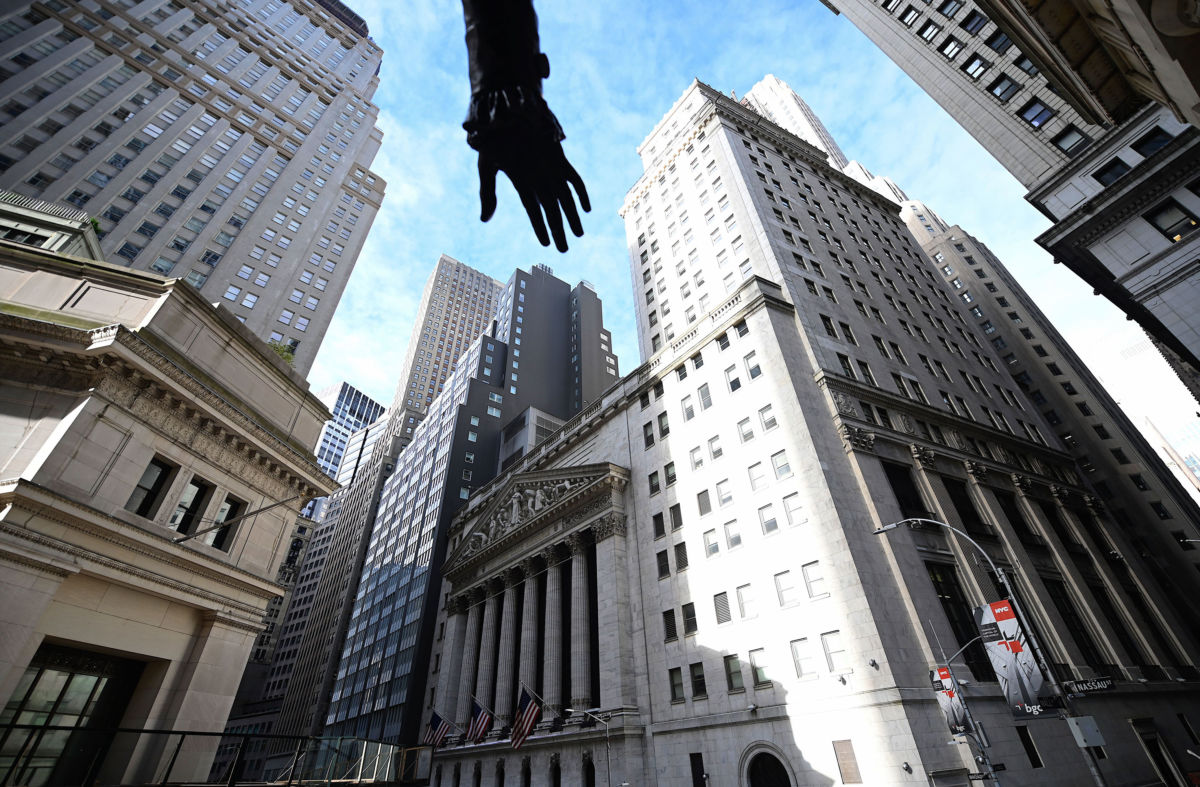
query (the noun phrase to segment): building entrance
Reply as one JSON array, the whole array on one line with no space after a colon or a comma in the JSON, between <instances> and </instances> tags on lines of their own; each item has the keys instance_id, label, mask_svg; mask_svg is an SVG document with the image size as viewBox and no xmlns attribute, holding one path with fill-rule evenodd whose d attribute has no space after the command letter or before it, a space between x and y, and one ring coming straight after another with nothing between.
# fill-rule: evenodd
<instances>
[{"instance_id":1,"label":"building entrance","mask_svg":"<svg viewBox=\"0 0 1200 787\"><path fill-rule=\"evenodd\" d=\"M143 669L142 662L50 644L42 644L0 714L0 785L20 784L30 787L81 785L100 763L112 738L106 732L118 726Z\"/></svg>"}]
</instances>

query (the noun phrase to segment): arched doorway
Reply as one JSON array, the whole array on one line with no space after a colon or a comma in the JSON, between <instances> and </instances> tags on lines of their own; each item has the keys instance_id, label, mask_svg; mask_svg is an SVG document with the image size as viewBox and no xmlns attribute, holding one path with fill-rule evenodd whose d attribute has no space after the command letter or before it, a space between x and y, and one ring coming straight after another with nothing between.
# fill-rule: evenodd
<instances>
[{"instance_id":1,"label":"arched doorway","mask_svg":"<svg viewBox=\"0 0 1200 787\"><path fill-rule=\"evenodd\" d=\"M766 752L760 752L751 759L748 771L748 779L749 787L792 787L790 779L784 766L774 755Z\"/></svg>"}]
</instances>

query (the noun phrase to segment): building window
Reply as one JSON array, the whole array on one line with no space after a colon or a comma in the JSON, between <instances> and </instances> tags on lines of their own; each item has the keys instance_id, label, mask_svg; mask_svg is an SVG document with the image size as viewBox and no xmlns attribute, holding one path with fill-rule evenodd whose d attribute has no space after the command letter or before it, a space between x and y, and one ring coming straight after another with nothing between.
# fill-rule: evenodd
<instances>
[{"instance_id":1,"label":"building window","mask_svg":"<svg viewBox=\"0 0 1200 787\"><path fill-rule=\"evenodd\" d=\"M715 529L711 529L703 533L704 546L706 557L711 557L719 554L720 548L719 540Z\"/></svg>"},{"instance_id":2,"label":"building window","mask_svg":"<svg viewBox=\"0 0 1200 787\"><path fill-rule=\"evenodd\" d=\"M1131 145L1132 149L1144 158L1149 157L1163 148L1174 138L1171 135L1159 127L1156 126L1149 132L1141 137Z\"/></svg>"},{"instance_id":3,"label":"building window","mask_svg":"<svg viewBox=\"0 0 1200 787\"><path fill-rule=\"evenodd\" d=\"M727 683L727 688L729 692L743 692L744 688L742 670L739 657L736 654L723 657L724 667Z\"/></svg>"},{"instance_id":4,"label":"building window","mask_svg":"<svg viewBox=\"0 0 1200 787\"><path fill-rule=\"evenodd\" d=\"M662 612L664 634L664 642L670 642L676 640L678 636L676 619L674 609Z\"/></svg>"},{"instance_id":5,"label":"building window","mask_svg":"<svg viewBox=\"0 0 1200 787\"><path fill-rule=\"evenodd\" d=\"M161 499L162 494L171 478L174 471L177 467L156 456L150 462L139 480L126 505L125 509L139 516L153 518Z\"/></svg>"},{"instance_id":6,"label":"building window","mask_svg":"<svg viewBox=\"0 0 1200 787\"><path fill-rule=\"evenodd\" d=\"M1178 242L1197 228L1197 217L1187 210L1174 199L1168 199L1144 215L1144 218L1173 243Z\"/></svg>"},{"instance_id":7,"label":"building window","mask_svg":"<svg viewBox=\"0 0 1200 787\"><path fill-rule=\"evenodd\" d=\"M776 479L782 479L791 476L792 472L785 451L780 451L772 455L771 460L775 473Z\"/></svg>"},{"instance_id":8,"label":"building window","mask_svg":"<svg viewBox=\"0 0 1200 787\"><path fill-rule=\"evenodd\" d=\"M790 645L797 678L804 680L817 677L818 672L811 646L807 637L791 641Z\"/></svg>"},{"instance_id":9,"label":"building window","mask_svg":"<svg viewBox=\"0 0 1200 787\"><path fill-rule=\"evenodd\" d=\"M736 366L730 366L725 370L725 374L730 392L735 392L740 389L741 385L740 378L738 374Z\"/></svg>"},{"instance_id":10,"label":"building window","mask_svg":"<svg viewBox=\"0 0 1200 787\"><path fill-rule=\"evenodd\" d=\"M676 572L685 570L689 566L686 544L682 542L674 545L674 553L676 564Z\"/></svg>"},{"instance_id":11,"label":"building window","mask_svg":"<svg viewBox=\"0 0 1200 787\"><path fill-rule=\"evenodd\" d=\"M829 596L824 576L818 560L802 565L802 572L806 587L807 592L810 599L819 599Z\"/></svg>"},{"instance_id":12,"label":"building window","mask_svg":"<svg viewBox=\"0 0 1200 787\"><path fill-rule=\"evenodd\" d=\"M1032 769L1042 768L1044 764L1036 747L1027 726L1021 725L1016 725L1017 732Z\"/></svg>"},{"instance_id":13,"label":"building window","mask_svg":"<svg viewBox=\"0 0 1200 787\"><path fill-rule=\"evenodd\" d=\"M899 21L907 27L911 27L920 16L919 12L910 4L899 17Z\"/></svg>"},{"instance_id":14,"label":"building window","mask_svg":"<svg viewBox=\"0 0 1200 787\"><path fill-rule=\"evenodd\" d=\"M698 622L694 603L689 602L682 605L681 611L682 611L684 634L687 635L696 633L698 629ZM677 566L677 570L683 567Z\"/></svg>"},{"instance_id":15,"label":"building window","mask_svg":"<svg viewBox=\"0 0 1200 787\"><path fill-rule=\"evenodd\" d=\"M1006 75L1002 74L989 87L989 92L1002 102L1006 102L1019 91L1020 85Z\"/></svg>"},{"instance_id":16,"label":"building window","mask_svg":"<svg viewBox=\"0 0 1200 787\"><path fill-rule=\"evenodd\" d=\"M1056 136L1052 140L1053 144L1065 153L1073 155L1081 151L1085 145L1090 140L1080 130L1073 125L1069 125Z\"/></svg>"},{"instance_id":17,"label":"building window","mask_svg":"<svg viewBox=\"0 0 1200 787\"><path fill-rule=\"evenodd\" d=\"M978 55L972 55L963 65L961 68L967 75L976 80L985 72L990 65L989 62Z\"/></svg>"},{"instance_id":18,"label":"building window","mask_svg":"<svg viewBox=\"0 0 1200 787\"><path fill-rule=\"evenodd\" d=\"M648 483L649 491L651 495L659 493L661 489L660 477L658 471L653 471L648 476Z\"/></svg>"},{"instance_id":19,"label":"building window","mask_svg":"<svg viewBox=\"0 0 1200 787\"><path fill-rule=\"evenodd\" d=\"M988 22L988 18L981 13L973 10L967 16L963 21L960 26L971 35L977 35Z\"/></svg>"},{"instance_id":20,"label":"building window","mask_svg":"<svg viewBox=\"0 0 1200 787\"><path fill-rule=\"evenodd\" d=\"M758 514L762 531L765 535L770 534L778 530L778 524L774 513L773 504L768 504L758 509Z\"/></svg>"},{"instance_id":21,"label":"building window","mask_svg":"<svg viewBox=\"0 0 1200 787\"><path fill-rule=\"evenodd\" d=\"M748 473L750 485L752 490L758 490L765 486L765 473L761 462L751 465L748 469Z\"/></svg>"},{"instance_id":22,"label":"building window","mask_svg":"<svg viewBox=\"0 0 1200 787\"><path fill-rule=\"evenodd\" d=\"M774 581L776 589L778 602L779 606L784 607L794 604L797 600L793 583L790 575L791 571L784 571L774 575Z\"/></svg>"},{"instance_id":23,"label":"building window","mask_svg":"<svg viewBox=\"0 0 1200 787\"><path fill-rule=\"evenodd\" d=\"M749 657L755 686L765 686L771 683L769 673L765 649L754 649L749 652Z\"/></svg>"},{"instance_id":24,"label":"building window","mask_svg":"<svg viewBox=\"0 0 1200 787\"><path fill-rule=\"evenodd\" d=\"M658 570L658 578L661 580L670 576L670 570L669 555L667 550L662 550L657 553L656 557Z\"/></svg>"},{"instance_id":25,"label":"building window","mask_svg":"<svg viewBox=\"0 0 1200 787\"><path fill-rule=\"evenodd\" d=\"M927 42L932 42L941 31L941 26L932 21L928 21L918 30L918 35Z\"/></svg>"},{"instance_id":26,"label":"building window","mask_svg":"<svg viewBox=\"0 0 1200 787\"><path fill-rule=\"evenodd\" d=\"M691 663L689 668L692 687L692 693L693 699L702 699L707 697L706 685L703 666L703 662Z\"/></svg>"},{"instance_id":27,"label":"building window","mask_svg":"<svg viewBox=\"0 0 1200 787\"><path fill-rule=\"evenodd\" d=\"M953 18L964 5L963 0L945 0L937 9L939 13L948 18Z\"/></svg>"},{"instance_id":28,"label":"building window","mask_svg":"<svg viewBox=\"0 0 1200 787\"><path fill-rule=\"evenodd\" d=\"M985 42L988 47L1001 54L1005 53L1012 45L1011 39L1004 33L998 30L991 35Z\"/></svg>"},{"instance_id":29,"label":"building window","mask_svg":"<svg viewBox=\"0 0 1200 787\"><path fill-rule=\"evenodd\" d=\"M724 526L724 530L727 548L731 550L740 546L742 542L737 520L728 521Z\"/></svg>"},{"instance_id":30,"label":"building window","mask_svg":"<svg viewBox=\"0 0 1200 787\"><path fill-rule=\"evenodd\" d=\"M1126 173L1130 171L1131 167L1120 158L1115 158L1092 173L1092 177L1097 181L1104 186L1109 186Z\"/></svg>"},{"instance_id":31,"label":"building window","mask_svg":"<svg viewBox=\"0 0 1200 787\"><path fill-rule=\"evenodd\" d=\"M673 703L681 703L685 701L682 671L681 668L669 668L669 676L671 699Z\"/></svg>"},{"instance_id":32,"label":"building window","mask_svg":"<svg viewBox=\"0 0 1200 787\"><path fill-rule=\"evenodd\" d=\"M202 514L214 486L193 475L186 486L167 524L173 529L184 534L190 534L196 530Z\"/></svg>"},{"instance_id":33,"label":"building window","mask_svg":"<svg viewBox=\"0 0 1200 787\"><path fill-rule=\"evenodd\" d=\"M849 664L849 660L839 630L822 633L821 639L829 672L837 674L845 674L853 671Z\"/></svg>"},{"instance_id":34,"label":"building window","mask_svg":"<svg viewBox=\"0 0 1200 787\"><path fill-rule=\"evenodd\" d=\"M964 49L964 43L952 36L947 36L937 50L944 56L951 61L956 55Z\"/></svg>"},{"instance_id":35,"label":"building window","mask_svg":"<svg viewBox=\"0 0 1200 787\"><path fill-rule=\"evenodd\" d=\"M1019 116L1028 123L1035 128L1039 128L1054 116L1054 112L1038 99L1033 99L1024 106L1019 112Z\"/></svg>"}]
</instances>

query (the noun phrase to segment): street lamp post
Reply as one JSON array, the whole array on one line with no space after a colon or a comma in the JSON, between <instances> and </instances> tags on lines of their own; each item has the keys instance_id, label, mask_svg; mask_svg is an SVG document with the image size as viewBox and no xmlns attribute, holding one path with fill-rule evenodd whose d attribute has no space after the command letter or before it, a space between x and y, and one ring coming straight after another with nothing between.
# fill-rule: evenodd
<instances>
[{"instance_id":1,"label":"street lamp post","mask_svg":"<svg viewBox=\"0 0 1200 787\"><path fill-rule=\"evenodd\" d=\"M946 669L951 678L952 684L958 691L968 726L974 733L966 733L967 738L974 740L979 748L981 760L987 771L986 776L991 779L995 787L1000 787L1000 782L995 771L986 747L971 714L966 698L962 693L958 682L953 674L951 662L960 655L969 647L976 642L981 640L982 636L976 636L952 655L946 659Z\"/></svg>"},{"instance_id":2,"label":"street lamp post","mask_svg":"<svg viewBox=\"0 0 1200 787\"><path fill-rule=\"evenodd\" d=\"M1019 619L1023 618L1026 622L1026 634L1033 653L1053 692L1062 702L1067 715L1075 715L1068 693L1064 692L1045 658L1036 634L1032 619L1024 615L1014 588L1005 573L999 569L983 547L962 530L940 521L921 517L913 517L885 525L872 532L879 535L903 525L928 524L952 531L974 547L1000 580L1008 595L1008 600ZM1083 757L1095 784L1099 787L1106 787L1106 783L1090 752L1084 751Z\"/></svg>"},{"instance_id":3,"label":"street lamp post","mask_svg":"<svg viewBox=\"0 0 1200 787\"><path fill-rule=\"evenodd\" d=\"M605 729L606 763L606 784L612 787L611 768L610 731L610 726L608 721L596 715L593 711L599 711L600 707L589 710L579 710L579 712L604 725ZM567 708L563 710L569 714L577 711L571 708Z\"/></svg>"}]
</instances>

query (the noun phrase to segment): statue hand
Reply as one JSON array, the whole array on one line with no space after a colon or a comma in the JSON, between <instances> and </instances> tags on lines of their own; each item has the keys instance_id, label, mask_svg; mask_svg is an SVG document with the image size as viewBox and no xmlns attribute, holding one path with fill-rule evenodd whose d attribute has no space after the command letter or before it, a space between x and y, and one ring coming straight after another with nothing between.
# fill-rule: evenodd
<instances>
[{"instance_id":1,"label":"statue hand","mask_svg":"<svg viewBox=\"0 0 1200 787\"><path fill-rule=\"evenodd\" d=\"M527 136L512 134L499 135L480 146L478 164L480 182L481 220L487 222L494 214L497 203L495 191L496 172L504 171L520 197L539 242L544 246L549 246L551 235L559 252L566 252L568 247L563 227L563 214L575 237L582 237L583 229L569 185L573 187L584 212L590 212L590 202L582 179L566 158L559 141L544 133L535 132Z\"/></svg>"}]
</instances>

